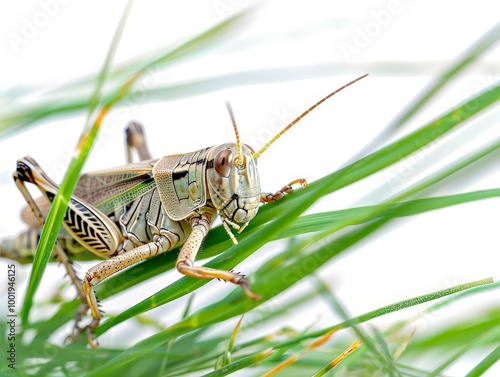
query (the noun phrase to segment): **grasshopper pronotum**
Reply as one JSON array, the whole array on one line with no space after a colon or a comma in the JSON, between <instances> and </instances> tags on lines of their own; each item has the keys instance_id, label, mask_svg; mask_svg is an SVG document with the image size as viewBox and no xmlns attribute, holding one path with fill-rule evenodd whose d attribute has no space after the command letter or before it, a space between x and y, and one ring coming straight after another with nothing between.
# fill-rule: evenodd
<instances>
[{"instance_id":1,"label":"grasshopper pronotum","mask_svg":"<svg viewBox=\"0 0 500 377\"><path fill-rule=\"evenodd\" d=\"M295 184L306 185L305 179L296 179L275 193L262 193L255 160L286 131L312 110L339 91L366 76L364 75L329 94L296 118L257 152L247 145L241 143L231 107L227 105L236 136L236 141L184 154L152 159L140 124L132 121L126 127L128 165L81 175L68 207L60 234L54 251L59 260L64 264L82 302L71 338L86 330L89 344L95 348L99 346L93 334L102 317L92 288L111 275L138 262L182 245L176 264L177 270L187 276L209 279L217 278L240 285L249 299L258 300L259 296L251 291L244 275L230 271L212 269L194 265L197 254L217 214L233 244L238 243L230 228L241 232L257 213L259 204L275 201L292 191ZM38 236L58 187L31 157L25 157L17 161L17 169L12 176L28 204L21 217L30 228L15 239L3 240L0 246L1 256L22 261L34 253ZM85 250L106 259L87 271L82 284L76 276L67 256ZM35 200L24 185L28 182L35 185L44 195ZM93 321L82 329L78 323L90 307ZM132 150L136 150L141 161L132 163Z\"/></svg>"}]
</instances>

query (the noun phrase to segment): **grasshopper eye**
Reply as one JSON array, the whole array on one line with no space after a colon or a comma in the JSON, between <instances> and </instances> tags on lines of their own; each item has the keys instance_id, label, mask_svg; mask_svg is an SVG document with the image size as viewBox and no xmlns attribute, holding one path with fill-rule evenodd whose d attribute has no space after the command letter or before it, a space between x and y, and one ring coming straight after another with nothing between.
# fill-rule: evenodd
<instances>
[{"instance_id":1,"label":"grasshopper eye","mask_svg":"<svg viewBox=\"0 0 500 377\"><path fill-rule=\"evenodd\" d=\"M227 177L230 175L231 169L232 155L232 151L229 149L225 149L221 151L220 151L215 158L214 165L214 167L216 171L219 175L223 177Z\"/></svg>"}]
</instances>

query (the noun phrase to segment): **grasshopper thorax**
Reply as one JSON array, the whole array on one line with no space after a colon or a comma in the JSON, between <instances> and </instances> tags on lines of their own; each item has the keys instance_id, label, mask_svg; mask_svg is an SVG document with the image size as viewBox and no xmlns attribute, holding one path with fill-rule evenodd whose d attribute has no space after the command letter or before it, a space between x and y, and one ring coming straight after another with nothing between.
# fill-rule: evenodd
<instances>
[{"instance_id":1,"label":"grasshopper thorax","mask_svg":"<svg viewBox=\"0 0 500 377\"><path fill-rule=\"evenodd\" d=\"M257 213L260 200L260 194L261 190L256 161L251 155L255 153L249 145L233 143L227 143L216 147L211 151L208 160L206 174L206 178L208 189L208 193L214 206L219 212L222 221L226 222L238 230L241 225L247 224Z\"/></svg>"}]
</instances>

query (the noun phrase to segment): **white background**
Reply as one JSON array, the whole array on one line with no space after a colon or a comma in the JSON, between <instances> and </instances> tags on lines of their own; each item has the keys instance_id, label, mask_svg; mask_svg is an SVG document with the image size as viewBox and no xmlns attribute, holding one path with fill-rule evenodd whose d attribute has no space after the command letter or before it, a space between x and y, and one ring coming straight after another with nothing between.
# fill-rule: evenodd
<instances>
[{"instance_id":1,"label":"white background","mask_svg":"<svg viewBox=\"0 0 500 377\"><path fill-rule=\"evenodd\" d=\"M312 182L339 167L369 141L435 76L498 21L497 1L456 2L448 1L284 1L260 2L250 23L227 38L228 42L183 65L146 77L139 85L148 88L241 71L269 68L301 67L295 80L234 87L173 101L145 104L134 100L112 112L85 169L92 170L124 164L122 128L133 117L145 123L154 156L186 152L234 140L223 100L231 100L243 140L257 149L269 139L280 118L290 119L336 88L366 72L371 75L323 105L297 125L258 160L263 190L275 191L293 178L305 177ZM500 263L498 228L500 221L500 201L491 199L397 221L379 237L373 237L324 267L321 276L355 315L399 300L497 274ZM67 1L47 10L46 1L26 1L0 5L0 91L21 87L51 89L99 71L125 4L124 2ZM236 0L167 2L150 0L134 4L115 59L116 64L177 43L205 29L253 2ZM0 141L0 237L14 234L23 228L17 213L24 203L10 179L17 158L31 154L54 180L60 181L84 122L84 114L70 117L45 120L42 126ZM498 109L474 120L443 148L437 144L412 160L340 192L322 202L315 212L376 203L422 176L424 169L441 165L499 136ZM411 122L410 127L419 126L498 80L500 53L498 48L472 67ZM467 315L493 302L494 294L449 307L447 311L420 323L422 331L460 313ZM313 322L320 314L319 328L332 323L326 306L319 304L308 312L292 315L289 324L300 328ZM499 172L490 169L487 174L457 187L447 187L440 194L498 187ZM148 283L139 297L143 299L179 276L175 274ZM131 304L115 298L103 302L107 312L113 313ZM167 312L155 310L152 314L168 323L176 319L172 304ZM450 375L461 375L478 361L471 358L471 365L463 363L449 369ZM103 345L119 338L124 324L109 332L109 339L100 339ZM39 25L27 39L23 33L27 22ZM223 288L215 282L204 287L219 296ZM406 318L418 313L418 307L401 314ZM60 280L64 272L54 266L54 273ZM255 255L263 259L271 246ZM379 321L382 328L396 316ZM380 187L377 195L366 196L375 187ZM19 281L30 272L23 268ZM197 299L194 304L201 305L208 299ZM252 268L250 263L240 267L245 271ZM348 47L356 48L356 52L346 53ZM464 150L456 147L468 143Z\"/></svg>"}]
</instances>

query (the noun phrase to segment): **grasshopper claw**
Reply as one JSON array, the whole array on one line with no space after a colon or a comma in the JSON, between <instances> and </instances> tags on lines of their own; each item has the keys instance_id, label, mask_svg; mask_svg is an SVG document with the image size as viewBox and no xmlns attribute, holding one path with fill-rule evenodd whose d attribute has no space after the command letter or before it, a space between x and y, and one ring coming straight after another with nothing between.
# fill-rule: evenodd
<instances>
[{"instance_id":1,"label":"grasshopper claw","mask_svg":"<svg viewBox=\"0 0 500 377\"><path fill-rule=\"evenodd\" d=\"M261 295L257 294L254 293L250 290L248 281L243 277L242 277L240 281L238 283L242 288L247 297L248 297L253 300L256 301L260 300L262 297Z\"/></svg>"},{"instance_id":2,"label":"grasshopper claw","mask_svg":"<svg viewBox=\"0 0 500 377\"><path fill-rule=\"evenodd\" d=\"M96 337L90 327L87 327L86 329L87 335L87 339L90 346L94 349L100 348L99 347L99 343L96 339Z\"/></svg>"}]
</instances>

